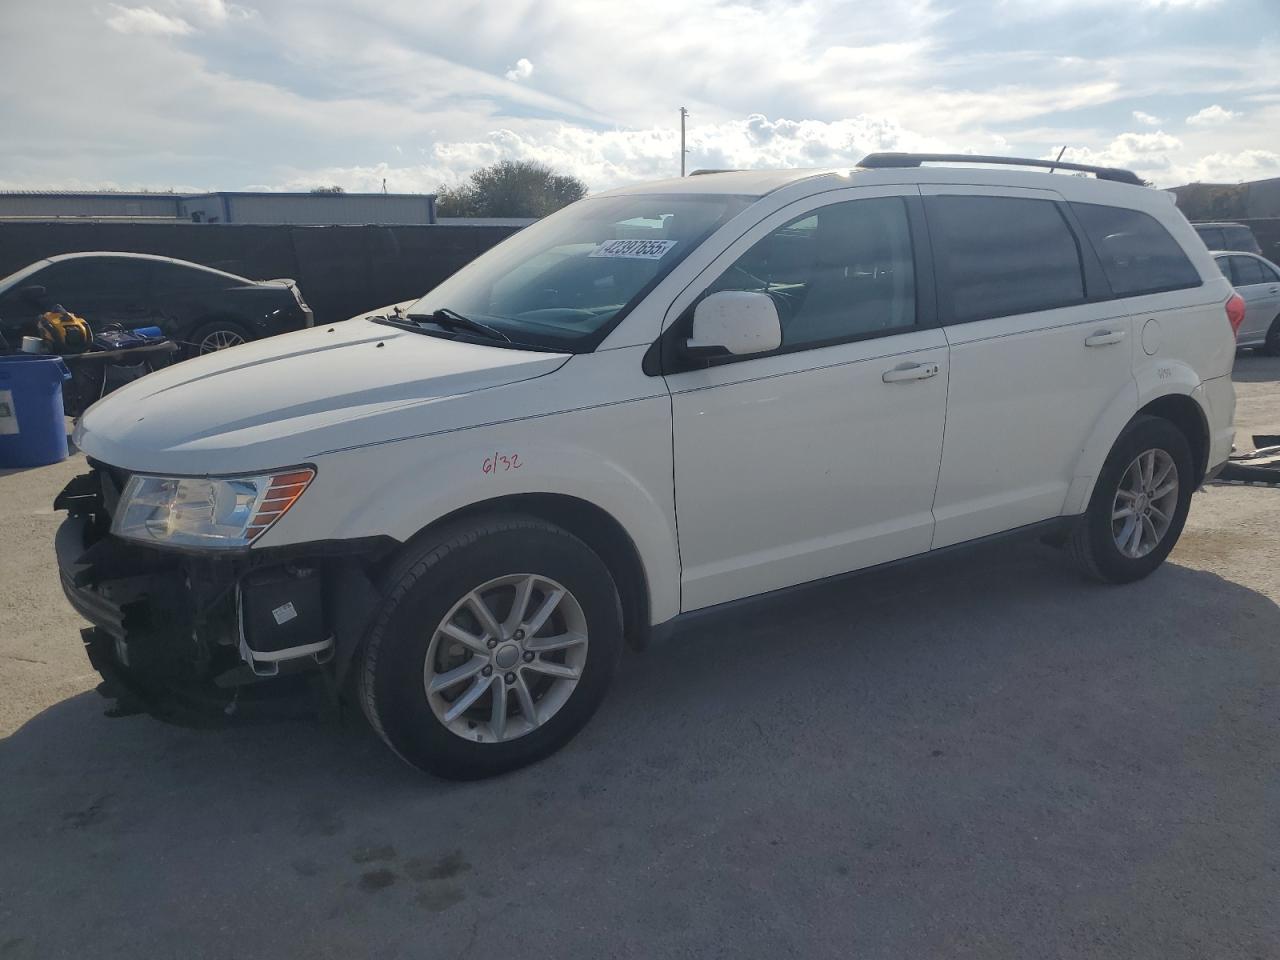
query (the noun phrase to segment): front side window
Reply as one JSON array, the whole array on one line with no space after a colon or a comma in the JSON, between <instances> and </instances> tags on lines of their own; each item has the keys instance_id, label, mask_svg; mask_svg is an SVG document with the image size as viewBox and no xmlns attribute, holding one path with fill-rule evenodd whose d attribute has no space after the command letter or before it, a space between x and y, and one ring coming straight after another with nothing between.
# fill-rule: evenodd
<instances>
[{"instance_id":1,"label":"front side window","mask_svg":"<svg viewBox=\"0 0 1280 960\"><path fill-rule=\"evenodd\" d=\"M1070 207L1080 222L1100 260L1104 272L1116 296L1123 297L1194 287L1201 285L1199 274L1178 243L1156 219L1140 211L1119 207L1073 202Z\"/></svg>"},{"instance_id":2,"label":"front side window","mask_svg":"<svg viewBox=\"0 0 1280 960\"><path fill-rule=\"evenodd\" d=\"M954 195L928 197L925 204L942 274L947 278L950 302L950 323L960 323L1062 307L1085 302L1085 285L1080 253L1074 236L1054 201L1011 197Z\"/></svg>"},{"instance_id":3,"label":"front side window","mask_svg":"<svg viewBox=\"0 0 1280 960\"><path fill-rule=\"evenodd\" d=\"M677 194L589 198L572 205L524 229L468 265L409 308L410 317L429 316L439 310L452 311L488 325L522 345L578 352L592 350L635 303L715 230L751 203L754 198L711 194Z\"/></svg>"},{"instance_id":4,"label":"front side window","mask_svg":"<svg viewBox=\"0 0 1280 960\"><path fill-rule=\"evenodd\" d=\"M900 331L916 324L915 273L906 205L900 197L857 200L834 204L786 223L758 241L712 284L708 292L728 290L767 292L777 304L782 328L782 351L821 345Z\"/></svg>"}]
</instances>

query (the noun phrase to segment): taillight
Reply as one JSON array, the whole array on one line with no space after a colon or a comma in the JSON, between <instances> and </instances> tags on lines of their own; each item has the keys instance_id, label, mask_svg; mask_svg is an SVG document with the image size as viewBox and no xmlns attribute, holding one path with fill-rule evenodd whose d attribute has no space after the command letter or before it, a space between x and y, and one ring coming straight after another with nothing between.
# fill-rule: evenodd
<instances>
[{"instance_id":1,"label":"taillight","mask_svg":"<svg viewBox=\"0 0 1280 960\"><path fill-rule=\"evenodd\" d=\"M1246 305L1244 299L1237 293L1233 293L1225 303L1226 315L1234 336L1238 336L1238 331L1245 318Z\"/></svg>"}]
</instances>

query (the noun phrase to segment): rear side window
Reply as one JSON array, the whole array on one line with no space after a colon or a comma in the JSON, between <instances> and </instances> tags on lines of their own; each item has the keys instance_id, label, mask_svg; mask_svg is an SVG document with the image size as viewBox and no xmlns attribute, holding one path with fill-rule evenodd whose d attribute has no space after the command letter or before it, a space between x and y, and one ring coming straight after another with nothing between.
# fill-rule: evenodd
<instances>
[{"instance_id":1,"label":"rear side window","mask_svg":"<svg viewBox=\"0 0 1280 960\"><path fill-rule=\"evenodd\" d=\"M1097 254L1115 296L1124 297L1201 286L1201 278L1177 242L1159 222L1147 214L1127 208L1071 202L1071 207L1084 229Z\"/></svg>"},{"instance_id":2,"label":"rear side window","mask_svg":"<svg viewBox=\"0 0 1280 960\"><path fill-rule=\"evenodd\" d=\"M1244 286L1268 282L1269 278L1265 274L1263 266L1260 262L1249 257L1237 257L1230 258L1233 283L1237 286Z\"/></svg>"},{"instance_id":3,"label":"rear side window","mask_svg":"<svg viewBox=\"0 0 1280 960\"><path fill-rule=\"evenodd\" d=\"M1073 233L1055 203L1047 200L980 196L934 196L926 199L930 227L943 275L947 278L950 300L949 322L960 323L1068 306L1085 301L1085 285L1080 253Z\"/></svg>"}]
</instances>

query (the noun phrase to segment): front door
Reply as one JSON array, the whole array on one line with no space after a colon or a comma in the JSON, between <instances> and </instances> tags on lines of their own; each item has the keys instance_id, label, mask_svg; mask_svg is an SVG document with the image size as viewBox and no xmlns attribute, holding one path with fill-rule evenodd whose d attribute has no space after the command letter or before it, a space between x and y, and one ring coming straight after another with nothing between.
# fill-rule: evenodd
<instances>
[{"instance_id":1,"label":"front door","mask_svg":"<svg viewBox=\"0 0 1280 960\"><path fill-rule=\"evenodd\" d=\"M672 397L675 487L682 571L682 609L692 610L927 551L933 531L932 503L941 448L948 377L946 340L934 323L931 274L913 253L913 235L923 235L918 195L900 196L901 189L850 189L799 202L776 212L733 244L673 306L674 334L685 335L696 298L717 290L760 290L773 295L784 329L778 351L666 374Z\"/></svg>"}]
</instances>

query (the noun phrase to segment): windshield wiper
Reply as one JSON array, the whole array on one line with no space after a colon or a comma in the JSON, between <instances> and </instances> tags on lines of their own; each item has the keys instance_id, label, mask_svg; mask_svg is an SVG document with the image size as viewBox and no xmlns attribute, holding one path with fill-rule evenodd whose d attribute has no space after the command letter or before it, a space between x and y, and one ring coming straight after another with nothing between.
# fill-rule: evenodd
<instances>
[{"instance_id":1,"label":"windshield wiper","mask_svg":"<svg viewBox=\"0 0 1280 960\"><path fill-rule=\"evenodd\" d=\"M430 322L449 329L461 329L506 343L513 343L512 339L500 330L487 324L480 322L448 308L441 308L430 314L420 314L406 313L404 318L416 322Z\"/></svg>"}]
</instances>

